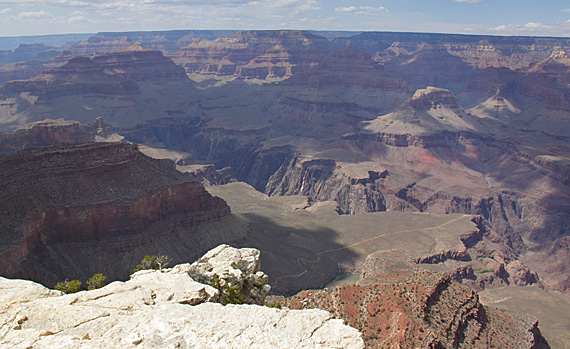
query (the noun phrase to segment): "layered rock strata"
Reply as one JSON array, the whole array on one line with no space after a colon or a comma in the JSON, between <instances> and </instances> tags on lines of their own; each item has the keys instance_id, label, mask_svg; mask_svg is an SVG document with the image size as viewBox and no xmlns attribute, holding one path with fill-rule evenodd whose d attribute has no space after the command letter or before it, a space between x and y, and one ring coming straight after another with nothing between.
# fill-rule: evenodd
<instances>
[{"instance_id":1,"label":"layered rock strata","mask_svg":"<svg viewBox=\"0 0 570 349\"><path fill-rule=\"evenodd\" d=\"M0 127L4 129L14 129L23 124L48 118L63 118L77 120L84 123L91 123L99 116L110 118L113 126L133 126L144 120L154 119L160 116L184 115L188 103L194 100L197 93L193 84L187 77L183 68L175 64L159 51L146 49L138 42L122 50L100 53L91 57L78 56L70 59L66 64L43 72L32 79L10 81L2 86L0 102Z\"/></svg>"},{"instance_id":2,"label":"layered rock strata","mask_svg":"<svg viewBox=\"0 0 570 349\"><path fill-rule=\"evenodd\" d=\"M287 300L286 305L294 309L320 308L328 310L338 318L344 319L350 325L362 331L367 347L428 347L477 348L500 347L535 348L549 348L548 344L541 334L536 319L531 316L510 314L503 311L482 306L477 295L469 287L453 281L448 274L425 272L415 272L403 282L393 283L383 283L381 279L369 286L341 286L331 290L316 290L304 291Z\"/></svg>"},{"instance_id":3,"label":"layered rock strata","mask_svg":"<svg viewBox=\"0 0 570 349\"><path fill-rule=\"evenodd\" d=\"M214 78L221 79L226 77L233 79L237 78L264 81L277 81L289 78L292 74L306 70L312 65L321 61L323 56L330 50L330 43L325 38L302 31L241 31L231 37L219 38L212 40L196 40L189 45L170 55L174 62L184 67L188 75L195 79Z\"/></svg>"},{"instance_id":4,"label":"layered rock strata","mask_svg":"<svg viewBox=\"0 0 570 349\"><path fill-rule=\"evenodd\" d=\"M102 272L114 279L127 277L131 268L150 250L164 249L178 260L182 255L193 256L224 241L231 241L244 234L234 231L211 235L212 224L230 218L230 209L223 200L211 196L199 182L191 180L176 170L172 162L151 159L137 151L137 145L117 143L89 143L27 150L0 157L0 211L2 215L0 230L2 235L0 275L12 277L24 277L50 284L60 279L83 277L91 273Z\"/></svg>"},{"instance_id":5,"label":"layered rock strata","mask_svg":"<svg viewBox=\"0 0 570 349\"><path fill-rule=\"evenodd\" d=\"M54 120L48 119L25 125L11 133L0 133L0 153L9 153L28 148L35 148L68 144L89 143L87 142L120 140L122 137L113 133L111 126L105 122L102 118L97 118L93 124L85 125L78 123L80 122L61 119Z\"/></svg>"}]
</instances>

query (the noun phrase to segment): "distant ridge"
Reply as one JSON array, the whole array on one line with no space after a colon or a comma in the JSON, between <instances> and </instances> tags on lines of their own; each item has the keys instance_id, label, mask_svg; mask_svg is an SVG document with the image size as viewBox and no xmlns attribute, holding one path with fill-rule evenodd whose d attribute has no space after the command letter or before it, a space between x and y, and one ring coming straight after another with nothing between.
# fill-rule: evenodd
<instances>
[{"instance_id":1,"label":"distant ridge","mask_svg":"<svg viewBox=\"0 0 570 349\"><path fill-rule=\"evenodd\" d=\"M60 46L64 45L69 42L77 42L88 38L95 34L91 33L79 34L57 34L47 35L25 36L0 37L0 50L13 50L17 48L20 44L28 44L39 43L43 44L47 46Z\"/></svg>"}]
</instances>

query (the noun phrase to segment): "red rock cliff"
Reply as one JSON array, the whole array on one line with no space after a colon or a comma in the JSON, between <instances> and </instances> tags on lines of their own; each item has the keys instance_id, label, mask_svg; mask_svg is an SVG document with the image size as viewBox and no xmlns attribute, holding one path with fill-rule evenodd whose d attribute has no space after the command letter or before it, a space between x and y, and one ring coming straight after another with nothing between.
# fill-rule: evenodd
<instances>
[{"instance_id":1,"label":"red rock cliff","mask_svg":"<svg viewBox=\"0 0 570 349\"><path fill-rule=\"evenodd\" d=\"M130 260L124 256L141 247L151 253L159 248L158 242L172 238L170 233L183 240L180 244L191 244L202 238L196 232L202 226L230 218L230 209L222 199L211 196L199 182L192 180L175 170L173 163L151 159L138 152L136 145L117 143L89 143L36 149L30 149L0 157L0 233L2 237L0 248L0 275L11 277L25 277L49 284L58 279L69 277L88 277L93 266L108 270L102 259L113 265L110 278L120 278L137 264L139 255ZM77 276L59 274L69 272Z\"/></svg>"}]
</instances>

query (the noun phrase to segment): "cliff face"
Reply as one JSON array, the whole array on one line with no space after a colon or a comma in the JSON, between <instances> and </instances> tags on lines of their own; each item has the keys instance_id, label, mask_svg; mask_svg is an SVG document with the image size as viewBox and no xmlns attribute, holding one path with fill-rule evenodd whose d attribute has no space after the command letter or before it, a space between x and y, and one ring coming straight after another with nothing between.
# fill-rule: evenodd
<instances>
[{"instance_id":1,"label":"cliff face","mask_svg":"<svg viewBox=\"0 0 570 349\"><path fill-rule=\"evenodd\" d=\"M113 133L110 125L105 122L102 118L97 118L93 124L89 125L84 125L74 121L67 121L63 119L53 120L49 119L25 125L12 133L0 133L0 153L8 153L28 148L53 146L58 145L83 143L106 140L119 140L121 137Z\"/></svg>"},{"instance_id":2,"label":"cliff face","mask_svg":"<svg viewBox=\"0 0 570 349\"><path fill-rule=\"evenodd\" d=\"M26 150L0 157L1 175L2 238L0 273L6 276L26 277L49 284L72 275L86 275L98 268L104 269L112 279L124 278L140 256L142 250L158 249L163 240L174 239L173 235L182 240L178 252L164 246L176 255L185 249L190 256L217 240L232 239L232 233L212 237L198 243L200 229L229 218L230 210L224 201L208 194L200 183L189 180L175 169L173 164L168 161L153 160L138 152L136 146L118 143L91 143ZM105 260L99 260L100 255L105 255ZM125 259L132 259L124 266Z\"/></svg>"},{"instance_id":3,"label":"cliff face","mask_svg":"<svg viewBox=\"0 0 570 349\"><path fill-rule=\"evenodd\" d=\"M241 31L230 37L211 40L198 40L170 55L174 62L183 66L186 70L187 74L197 80L202 80L206 78L222 78L226 77L267 81L277 81L289 78L292 74L306 70L312 65L321 61L323 57L330 49L330 43L325 38L301 31Z\"/></svg>"},{"instance_id":4,"label":"cliff face","mask_svg":"<svg viewBox=\"0 0 570 349\"><path fill-rule=\"evenodd\" d=\"M91 57L78 56L69 59L66 64L43 72L32 79L11 81L4 84L1 89L0 108L4 117L0 121L0 129L11 130L30 122L51 118L62 118L76 120L85 123L91 123L98 117L110 119L114 126L135 125L143 121L167 115L185 116L188 105L194 101L197 94L195 86L187 77L183 69L164 56L160 51L146 49L137 42L122 50L101 53Z\"/></svg>"}]
</instances>

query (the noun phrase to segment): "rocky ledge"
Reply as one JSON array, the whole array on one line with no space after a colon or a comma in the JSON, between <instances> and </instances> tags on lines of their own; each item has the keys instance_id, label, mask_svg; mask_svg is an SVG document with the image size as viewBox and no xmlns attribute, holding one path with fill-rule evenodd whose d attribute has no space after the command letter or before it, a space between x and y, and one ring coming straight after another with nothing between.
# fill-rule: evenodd
<instances>
[{"instance_id":1,"label":"rocky ledge","mask_svg":"<svg viewBox=\"0 0 570 349\"><path fill-rule=\"evenodd\" d=\"M171 269L140 271L132 275L129 281L112 283L99 289L66 295L59 291L51 290L30 281L0 278L0 347L28 348L32 347L51 348L69 347L78 348L127 348L137 346L143 348L324 348L363 348L364 344L359 332L323 310L297 310L281 309L249 304L224 306L218 302L224 291L220 285L216 288L194 280L215 270L223 280L225 275L233 275L236 285L246 285L248 279L257 278L263 291L259 300L263 301L268 290L267 279L259 269L259 251L252 249L236 249L223 245L211 251L196 263L179 265ZM197 270L203 270L206 274L191 274ZM246 287L241 287L240 293L248 292Z\"/></svg>"}]
</instances>

